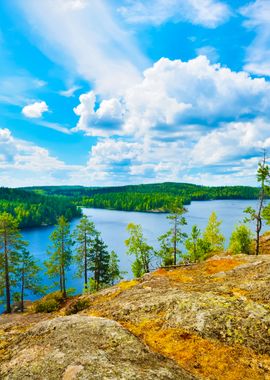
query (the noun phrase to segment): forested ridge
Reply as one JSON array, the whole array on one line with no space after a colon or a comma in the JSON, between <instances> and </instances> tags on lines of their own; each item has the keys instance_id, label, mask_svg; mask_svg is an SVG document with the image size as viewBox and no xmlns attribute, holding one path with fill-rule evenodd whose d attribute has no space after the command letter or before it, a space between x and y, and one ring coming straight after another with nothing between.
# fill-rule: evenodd
<instances>
[{"instance_id":1,"label":"forested ridge","mask_svg":"<svg viewBox=\"0 0 270 380\"><path fill-rule=\"evenodd\" d=\"M74 217L81 215L81 211L70 198L60 195L49 196L45 194L41 194L20 189L13 189L1 187L0 190L0 213L6 212L14 216L18 221L21 228L55 224L59 215L64 215L66 219L70 220Z\"/></svg>"},{"instance_id":2,"label":"forested ridge","mask_svg":"<svg viewBox=\"0 0 270 380\"><path fill-rule=\"evenodd\" d=\"M257 187L241 186L231 186L213 187L182 183L165 182L166 183L105 187L61 186L53 186L33 187L25 188L25 190L30 190L40 194L70 196L75 204L86 207L101 208L131 211L150 211L163 212L170 211L172 203L179 203L188 204L193 200L241 199L258 199L259 190Z\"/></svg>"}]
</instances>

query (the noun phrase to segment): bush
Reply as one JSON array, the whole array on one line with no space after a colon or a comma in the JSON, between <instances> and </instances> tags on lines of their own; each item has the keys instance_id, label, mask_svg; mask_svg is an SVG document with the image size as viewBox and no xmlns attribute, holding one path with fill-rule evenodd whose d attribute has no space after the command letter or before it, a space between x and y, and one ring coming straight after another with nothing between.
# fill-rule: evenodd
<instances>
[{"instance_id":1,"label":"bush","mask_svg":"<svg viewBox=\"0 0 270 380\"><path fill-rule=\"evenodd\" d=\"M232 233L230 240L229 249L229 251L233 253L234 254L238 254L242 253L247 254L251 254L252 252L252 238L253 238L251 230L245 225L238 225Z\"/></svg>"},{"instance_id":2,"label":"bush","mask_svg":"<svg viewBox=\"0 0 270 380\"><path fill-rule=\"evenodd\" d=\"M75 300L69 304L70 305L66 308L65 313L67 315L75 314L83 310L88 308L90 305L90 303L88 299L84 298L80 298L80 299Z\"/></svg>"},{"instance_id":3,"label":"bush","mask_svg":"<svg viewBox=\"0 0 270 380\"><path fill-rule=\"evenodd\" d=\"M51 293L47 295L40 300L35 302L33 306L35 312L44 312L48 313L59 310L64 302L64 298L62 292L58 291L57 292Z\"/></svg>"}]
</instances>

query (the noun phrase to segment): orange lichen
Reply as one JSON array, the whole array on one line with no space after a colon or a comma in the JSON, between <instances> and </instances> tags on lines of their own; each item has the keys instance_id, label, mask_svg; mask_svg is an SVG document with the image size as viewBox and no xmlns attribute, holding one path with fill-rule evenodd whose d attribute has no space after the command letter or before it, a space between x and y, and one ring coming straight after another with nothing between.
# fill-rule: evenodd
<instances>
[{"instance_id":1,"label":"orange lichen","mask_svg":"<svg viewBox=\"0 0 270 380\"><path fill-rule=\"evenodd\" d=\"M246 261L228 258L221 258L223 259L212 260L214 259L207 261L204 265L204 271L208 274L215 274L221 272L225 272L231 270L240 265L244 263Z\"/></svg>"},{"instance_id":2,"label":"orange lichen","mask_svg":"<svg viewBox=\"0 0 270 380\"><path fill-rule=\"evenodd\" d=\"M261 355L257 355L250 349L240 346L229 346L213 340L208 340L187 331L177 328L163 328L161 320L146 320L137 325L130 323L126 323L123 325L140 338L155 351L160 353L176 361L180 366L201 377L209 379L221 380L225 379L236 380L254 380L265 379L264 372L258 365L258 362L263 363L268 369L270 365L270 361L269 357Z\"/></svg>"},{"instance_id":3,"label":"orange lichen","mask_svg":"<svg viewBox=\"0 0 270 380\"><path fill-rule=\"evenodd\" d=\"M153 272L152 276L156 277L163 276L168 278L173 281L183 283L187 283L192 282L195 280L189 274L186 270L186 268L181 268L169 270L166 270L161 268Z\"/></svg>"}]
</instances>

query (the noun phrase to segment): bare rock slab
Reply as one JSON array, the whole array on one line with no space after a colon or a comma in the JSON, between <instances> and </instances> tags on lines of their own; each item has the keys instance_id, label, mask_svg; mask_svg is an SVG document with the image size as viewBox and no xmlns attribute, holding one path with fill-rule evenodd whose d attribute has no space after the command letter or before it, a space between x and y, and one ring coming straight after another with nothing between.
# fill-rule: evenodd
<instances>
[{"instance_id":1,"label":"bare rock slab","mask_svg":"<svg viewBox=\"0 0 270 380\"><path fill-rule=\"evenodd\" d=\"M79 315L60 317L38 323L26 333L19 336L17 340L9 348L9 356L7 360L0 364L0 379L21 380L27 379L36 380L75 380L79 379L86 380L153 380L188 380L196 379L172 361L152 352L133 335L116 322L103 318L92 317Z\"/></svg>"}]
</instances>

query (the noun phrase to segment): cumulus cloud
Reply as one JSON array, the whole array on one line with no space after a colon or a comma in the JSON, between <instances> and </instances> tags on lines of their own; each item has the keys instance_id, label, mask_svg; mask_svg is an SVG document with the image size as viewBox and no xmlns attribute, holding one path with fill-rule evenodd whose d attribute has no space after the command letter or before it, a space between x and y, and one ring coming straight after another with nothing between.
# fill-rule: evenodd
<instances>
[{"instance_id":1,"label":"cumulus cloud","mask_svg":"<svg viewBox=\"0 0 270 380\"><path fill-rule=\"evenodd\" d=\"M123 128L128 132L145 134L149 128L159 125L174 125L179 128L195 118L200 120L204 124L217 122L223 118L231 118L235 119L245 115L255 113L266 113L269 106L270 84L262 78L252 79L246 72L234 72L217 64L211 64L205 56L200 56L187 62L162 58L150 68L144 72L144 78L142 82L128 90L124 99L127 111Z\"/></svg>"},{"instance_id":2,"label":"cumulus cloud","mask_svg":"<svg viewBox=\"0 0 270 380\"><path fill-rule=\"evenodd\" d=\"M124 6L119 7L118 11L125 19L128 23L145 23L155 25L160 25L166 22L171 21L175 22L186 21L209 28L214 28L223 23L229 18L230 14L229 8L225 2L214 0L187 0L183 1L175 0L147 0L143 1L133 0L128 0Z\"/></svg>"},{"instance_id":3,"label":"cumulus cloud","mask_svg":"<svg viewBox=\"0 0 270 380\"><path fill-rule=\"evenodd\" d=\"M247 50L245 70L260 75L265 75L270 76L270 53L269 49L270 41L270 25L269 21L270 9L270 2L267 0L257 0L242 8L240 11L245 18L246 16L246 20L244 24L248 29L255 30L256 36L252 43Z\"/></svg>"},{"instance_id":4,"label":"cumulus cloud","mask_svg":"<svg viewBox=\"0 0 270 380\"><path fill-rule=\"evenodd\" d=\"M65 173L63 180L64 184L71 172L76 172L82 168L80 166L72 165L67 165L56 157L52 156L48 150L40 146L35 145L25 140L18 139L14 137L10 130L6 128L2 128L0 131L0 173L2 186L21 186L53 184L57 181L61 182L60 178Z\"/></svg>"},{"instance_id":5,"label":"cumulus cloud","mask_svg":"<svg viewBox=\"0 0 270 380\"><path fill-rule=\"evenodd\" d=\"M200 165L204 165L224 163L228 163L228 161L238 159L247 155L251 155L258 154L259 151L270 147L269 122L262 119L257 119L247 122L234 122L226 124L222 127L211 132L200 138L198 142L195 146L192 153L193 161L194 162Z\"/></svg>"},{"instance_id":6,"label":"cumulus cloud","mask_svg":"<svg viewBox=\"0 0 270 380\"><path fill-rule=\"evenodd\" d=\"M49 110L48 106L45 101L41 101L39 102L35 102L26 106L23 107L22 112L24 115L25 116L29 118L38 118L42 117L43 113L48 111Z\"/></svg>"},{"instance_id":7,"label":"cumulus cloud","mask_svg":"<svg viewBox=\"0 0 270 380\"><path fill-rule=\"evenodd\" d=\"M120 134L120 125L122 121L124 110L120 100L116 98L106 99L101 101L98 108L96 110L96 95L93 90L85 94L81 94L79 98L80 104L76 107L73 110L76 115L79 116L79 120L75 128L73 128L73 132L82 131L89 136L110 136L116 133Z\"/></svg>"}]
</instances>

